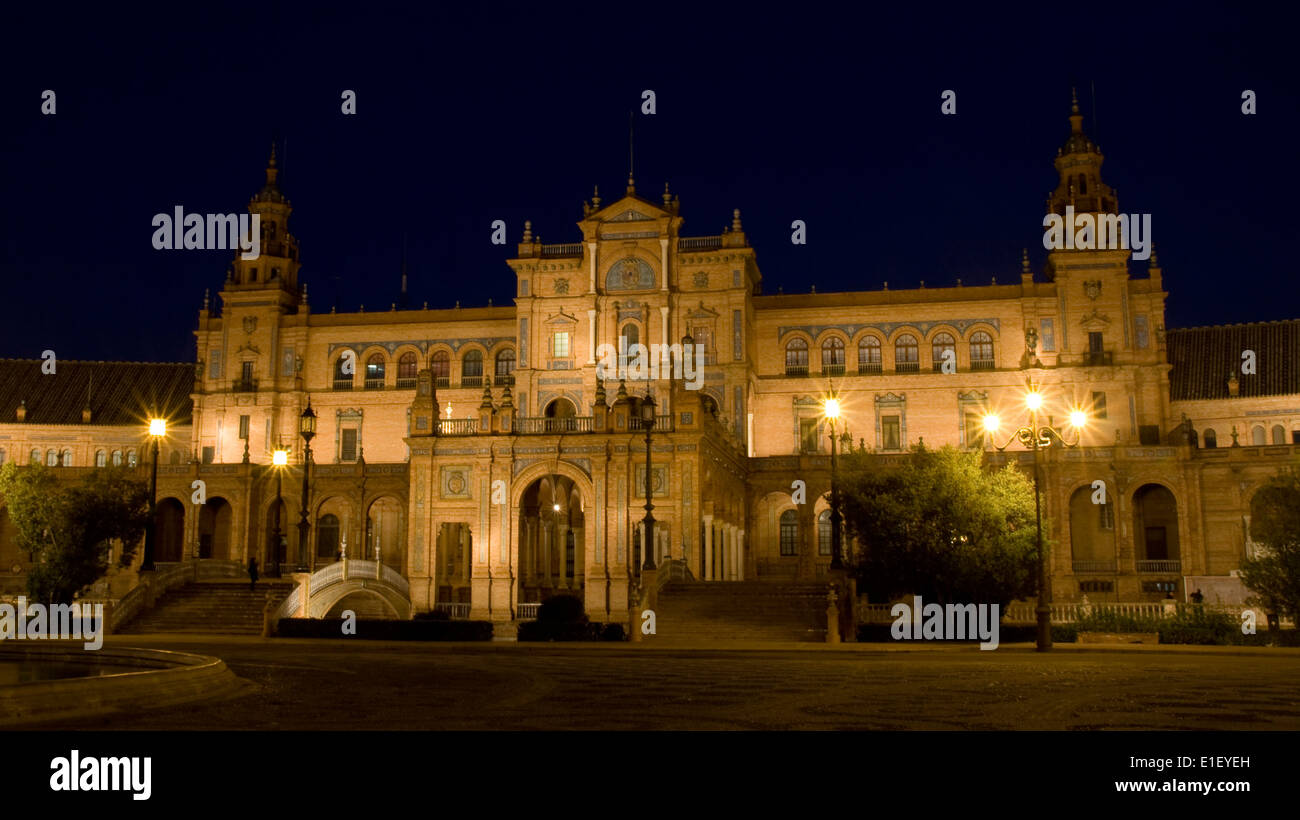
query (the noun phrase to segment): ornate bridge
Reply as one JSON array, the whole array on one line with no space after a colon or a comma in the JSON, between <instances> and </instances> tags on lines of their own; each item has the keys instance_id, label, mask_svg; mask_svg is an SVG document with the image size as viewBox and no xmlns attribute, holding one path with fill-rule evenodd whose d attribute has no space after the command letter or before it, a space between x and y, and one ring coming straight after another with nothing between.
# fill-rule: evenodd
<instances>
[{"instance_id":1,"label":"ornate bridge","mask_svg":"<svg viewBox=\"0 0 1300 820\"><path fill-rule=\"evenodd\" d=\"M349 595L359 592L369 592L384 600L395 612L398 619L408 619L412 616L408 582L400 573L377 561L345 559L328 565L309 576L290 593L273 616L273 621L295 617L324 618L334 605Z\"/></svg>"}]
</instances>

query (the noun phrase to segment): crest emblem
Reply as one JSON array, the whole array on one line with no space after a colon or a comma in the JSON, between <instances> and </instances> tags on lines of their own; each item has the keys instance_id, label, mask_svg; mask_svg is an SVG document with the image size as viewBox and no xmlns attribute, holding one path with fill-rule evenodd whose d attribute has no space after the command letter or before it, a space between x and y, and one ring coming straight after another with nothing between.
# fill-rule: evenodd
<instances>
[{"instance_id":1,"label":"crest emblem","mask_svg":"<svg viewBox=\"0 0 1300 820\"><path fill-rule=\"evenodd\" d=\"M1096 300L1100 295L1102 284L1101 280L1088 280L1083 283L1085 293L1090 300Z\"/></svg>"},{"instance_id":2,"label":"crest emblem","mask_svg":"<svg viewBox=\"0 0 1300 820\"><path fill-rule=\"evenodd\" d=\"M246 334L251 334L255 331L257 324L257 317L253 316L245 316L242 321L242 325Z\"/></svg>"}]
</instances>

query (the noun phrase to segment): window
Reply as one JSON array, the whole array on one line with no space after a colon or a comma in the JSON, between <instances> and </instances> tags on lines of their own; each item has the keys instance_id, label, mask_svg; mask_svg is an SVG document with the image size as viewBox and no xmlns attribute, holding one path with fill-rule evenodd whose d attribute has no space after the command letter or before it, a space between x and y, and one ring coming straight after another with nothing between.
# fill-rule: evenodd
<instances>
[{"instance_id":1,"label":"window","mask_svg":"<svg viewBox=\"0 0 1300 820\"><path fill-rule=\"evenodd\" d=\"M983 414L975 410L966 410L963 414L963 424L965 435L964 439L966 447L976 449L983 449L985 442L986 431L983 424Z\"/></svg>"},{"instance_id":2,"label":"window","mask_svg":"<svg viewBox=\"0 0 1300 820\"><path fill-rule=\"evenodd\" d=\"M1055 352L1054 327L1054 321L1050 318L1045 318L1040 320L1040 340L1042 352Z\"/></svg>"},{"instance_id":3,"label":"window","mask_svg":"<svg viewBox=\"0 0 1300 820\"><path fill-rule=\"evenodd\" d=\"M992 336L983 330L972 333L970 340L971 370L994 370L995 363Z\"/></svg>"},{"instance_id":4,"label":"window","mask_svg":"<svg viewBox=\"0 0 1300 820\"><path fill-rule=\"evenodd\" d=\"M41 451L38 449L31 449L29 463L31 465L37 465L41 464L42 458ZM120 453L118 453L119 460L115 463L120 463Z\"/></svg>"},{"instance_id":5,"label":"window","mask_svg":"<svg viewBox=\"0 0 1300 820\"><path fill-rule=\"evenodd\" d=\"M732 325L733 345L733 360L739 361L743 360L744 356L742 314L742 310L733 310L733 321ZM736 271L737 277L740 271Z\"/></svg>"},{"instance_id":6,"label":"window","mask_svg":"<svg viewBox=\"0 0 1300 820\"><path fill-rule=\"evenodd\" d=\"M353 357L346 355L340 355L335 364L333 378L333 389L338 390L351 390L353 386L353 374L345 371L345 366L348 361L354 361Z\"/></svg>"},{"instance_id":7,"label":"window","mask_svg":"<svg viewBox=\"0 0 1300 820\"><path fill-rule=\"evenodd\" d=\"M282 376L287 377L292 377L296 373L294 348L290 347L285 347L282 351Z\"/></svg>"},{"instance_id":8,"label":"window","mask_svg":"<svg viewBox=\"0 0 1300 820\"><path fill-rule=\"evenodd\" d=\"M1093 580L1091 581L1081 581L1079 585L1081 593L1106 593L1113 592L1114 585L1112 581L1099 581Z\"/></svg>"},{"instance_id":9,"label":"window","mask_svg":"<svg viewBox=\"0 0 1300 820\"><path fill-rule=\"evenodd\" d=\"M1266 434L1265 429L1261 426L1255 426L1252 430L1252 444L1256 446L1262 446L1266 444Z\"/></svg>"},{"instance_id":10,"label":"window","mask_svg":"<svg viewBox=\"0 0 1300 820\"><path fill-rule=\"evenodd\" d=\"M1106 354L1104 350L1104 341L1103 334L1098 331L1090 331L1088 334L1088 353L1086 359L1088 366L1102 366L1108 364Z\"/></svg>"},{"instance_id":11,"label":"window","mask_svg":"<svg viewBox=\"0 0 1300 820\"><path fill-rule=\"evenodd\" d=\"M4 465L6 457L6 452L4 448L0 448L0 465Z\"/></svg>"},{"instance_id":12,"label":"window","mask_svg":"<svg viewBox=\"0 0 1300 820\"><path fill-rule=\"evenodd\" d=\"M521 279L519 282L519 294L521 297L525 297L529 296L529 280L525 279Z\"/></svg>"},{"instance_id":13,"label":"window","mask_svg":"<svg viewBox=\"0 0 1300 820\"><path fill-rule=\"evenodd\" d=\"M1277 445L1283 445L1286 443L1285 438L1285 429L1280 425L1274 425L1271 432L1272 438L1272 444Z\"/></svg>"},{"instance_id":14,"label":"window","mask_svg":"<svg viewBox=\"0 0 1300 820\"><path fill-rule=\"evenodd\" d=\"M779 534L780 554L784 556L792 556L797 554L797 546L798 528L797 513L793 510L787 510L780 515Z\"/></svg>"},{"instance_id":15,"label":"window","mask_svg":"<svg viewBox=\"0 0 1300 820\"><path fill-rule=\"evenodd\" d=\"M215 457L215 446L204 446L202 449L202 464L213 464ZM114 454L114 463L120 463L120 454L116 452Z\"/></svg>"},{"instance_id":16,"label":"window","mask_svg":"<svg viewBox=\"0 0 1300 820\"><path fill-rule=\"evenodd\" d=\"M1202 440L1205 448L1209 449L1213 449L1217 448L1217 432L1212 428L1207 428L1203 431Z\"/></svg>"},{"instance_id":17,"label":"window","mask_svg":"<svg viewBox=\"0 0 1300 820\"><path fill-rule=\"evenodd\" d=\"M895 370L899 373L912 373L919 372L919 362L918 343L916 337L911 334L903 334L895 341Z\"/></svg>"},{"instance_id":18,"label":"window","mask_svg":"<svg viewBox=\"0 0 1300 820\"><path fill-rule=\"evenodd\" d=\"M497 386L506 385L513 385L515 380L513 375L516 364L516 356L514 350L510 349L506 349L498 353L495 360L495 378Z\"/></svg>"},{"instance_id":19,"label":"window","mask_svg":"<svg viewBox=\"0 0 1300 820\"><path fill-rule=\"evenodd\" d=\"M820 443L819 420L816 418L804 418L800 420L800 452L807 453L814 453L818 452Z\"/></svg>"},{"instance_id":20,"label":"window","mask_svg":"<svg viewBox=\"0 0 1300 820\"><path fill-rule=\"evenodd\" d=\"M859 341L858 350L858 373L863 374L878 374L882 372L881 344L879 338L872 336L865 336Z\"/></svg>"},{"instance_id":21,"label":"window","mask_svg":"<svg viewBox=\"0 0 1300 820\"><path fill-rule=\"evenodd\" d=\"M785 368L787 376L804 376L808 374L808 367L809 359L807 342L800 338L795 338L788 343L786 349L786 363Z\"/></svg>"},{"instance_id":22,"label":"window","mask_svg":"<svg viewBox=\"0 0 1300 820\"><path fill-rule=\"evenodd\" d=\"M71 449L65 449L61 455L60 462L61 466L65 467L69 467L73 466L73 455Z\"/></svg>"},{"instance_id":23,"label":"window","mask_svg":"<svg viewBox=\"0 0 1300 820\"><path fill-rule=\"evenodd\" d=\"M46 459L46 466L51 467L58 466L58 452L53 449L47 450Z\"/></svg>"},{"instance_id":24,"label":"window","mask_svg":"<svg viewBox=\"0 0 1300 820\"><path fill-rule=\"evenodd\" d=\"M1108 419L1106 399L1106 395L1104 392L1094 391L1091 393L1092 399L1091 417L1098 419Z\"/></svg>"},{"instance_id":25,"label":"window","mask_svg":"<svg viewBox=\"0 0 1300 820\"><path fill-rule=\"evenodd\" d=\"M374 353L368 358L366 366L364 389L383 389L385 380L386 364L384 356L378 353Z\"/></svg>"},{"instance_id":26,"label":"window","mask_svg":"<svg viewBox=\"0 0 1300 820\"><path fill-rule=\"evenodd\" d=\"M417 357L415 353L407 351L400 356L398 361L397 380L396 387L400 389L414 388L417 374Z\"/></svg>"},{"instance_id":27,"label":"window","mask_svg":"<svg viewBox=\"0 0 1300 820\"><path fill-rule=\"evenodd\" d=\"M570 333L567 331L557 331L552 334L552 345L551 354L553 358L566 359L570 357Z\"/></svg>"},{"instance_id":28,"label":"window","mask_svg":"<svg viewBox=\"0 0 1300 820\"><path fill-rule=\"evenodd\" d=\"M1159 446L1160 442L1160 429L1158 425L1139 425L1139 443L1143 446Z\"/></svg>"},{"instance_id":29,"label":"window","mask_svg":"<svg viewBox=\"0 0 1300 820\"><path fill-rule=\"evenodd\" d=\"M127 451L127 465L130 467L136 467L138 462L137 452L133 449Z\"/></svg>"},{"instance_id":30,"label":"window","mask_svg":"<svg viewBox=\"0 0 1300 820\"><path fill-rule=\"evenodd\" d=\"M1101 530L1114 530L1114 504L1110 501L1108 496L1106 503L1096 505L1098 509L1099 519L1098 525Z\"/></svg>"},{"instance_id":31,"label":"window","mask_svg":"<svg viewBox=\"0 0 1300 820\"><path fill-rule=\"evenodd\" d=\"M628 322L621 327L620 338L625 350L630 350L631 346L639 343L639 328L634 322Z\"/></svg>"},{"instance_id":32,"label":"window","mask_svg":"<svg viewBox=\"0 0 1300 820\"><path fill-rule=\"evenodd\" d=\"M881 418L881 449L886 450L901 450L901 421L898 415L886 415Z\"/></svg>"},{"instance_id":33,"label":"window","mask_svg":"<svg viewBox=\"0 0 1300 820\"><path fill-rule=\"evenodd\" d=\"M936 372L942 372L943 366L946 359L951 359L953 369L956 365L955 350L955 338L947 332L940 332L932 339L932 369Z\"/></svg>"},{"instance_id":34,"label":"window","mask_svg":"<svg viewBox=\"0 0 1300 820\"><path fill-rule=\"evenodd\" d=\"M1145 315L1137 315L1135 319L1136 345L1139 349L1146 349L1149 345L1149 332L1148 317Z\"/></svg>"},{"instance_id":35,"label":"window","mask_svg":"<svg viewBox=\"0 0 1300 820\"><path fill-rule=\"evenodd\" d=\"M107 460L105 451L101 450L97 450L95 456L95 467L105 467Z\"/></svg>"},{"instance_id":36,"label":"window","mask_svg":"<svg viewBox=\"0 0 1300 820\"><path fill-rule=\"evenodd\" d=\"M832 536L831 513L828 509L818 515L818 554L825 556L831 555L832 551Z\"/></svg>"},{"instance_id":37,"label":"window","mask_svg":"<svg viewBox=\"0 0 1300 820\"><path fill-rule=\"evenodd\" d=\"M1300 444L1300 430L1292 430L1292 444Z\"/></svg>"},{"instance_id":38,"label":"window","mask_svg":"<svg viewBox=\"0 0 1300 820\"><path fill-rule=\"evenodd\" d=\"M250 415L239 415L239 439L244 440L249 440L250 420Z\"/></svg>"},{"instance_id":39,"label":"window","mask_svg":"<svg viewBox=\"0 0 1300 820\"><path fill-rule=\"evenodd\" d=\"M478 350L471 350L466 352L462 360L462 368L461 387L477 387L482 386L483 366L483 353Z\"/></svg>"},{"instance_id":40,"label":"window","mask_svg":"<svg viewBox=\"0 0 1300 820\"><path fill-rule=\"evenodd\" d=\"M844 342L837 337L829 337L822 343L821 358L822 356L821 367L823 375L839 376L844 374L845 356L845 349Z\"/></svg>"},{"instance_id":41,"label":"window","mask_svg":"<svg viewBox=\"0 0 1300 820\"><path fill-rule=\"evenodd\" d=\"M340 461L348 462L357 460L357 452L358 430L354 428L340 430Z\"/></svg>"},{"instance_id":42,"label":"window","mask_svg":"<svg viewBox=\"0 0 1300 820\"><path fill-rule=\"evenodd\" d=\"M430 360L431 370L435 383L435 387L449 387L450 359L447 351L440 350L434 353Z\"/></svg>"},{"instance_id":43,"label":"window","mask_svg":"<svg viewBox=\"0 0 1300 820\"><path fill-rule=\"evenodd\" d=\"M317 520L317 558L333 560L338 557L340 546L340 523L338 517L333 514L326 514Z\"/></svg>"},{"instance_id":44,"label":"window","mask_svg":"<svg viewBox=\"0 0 1300 820\"><path fill-rule=\"evenodd\" d=\"M714 348L713 329L709 326L698 326L689 331L694 343L702 346L704 352L702 361L697 363L697 365L710 365L715 363L715 358L716 354Z\"/></svg>"},{"instance_id":45,"label":"window","mask_svg":"<svg viewBox=\"0 0 1300 820\"><path fill-rule=\"evenodd\" d=\"M211 348L209 360L209 378L216 379L221 377L221 354L222 352L220 348Z\"/></svg>"}]
</instances>

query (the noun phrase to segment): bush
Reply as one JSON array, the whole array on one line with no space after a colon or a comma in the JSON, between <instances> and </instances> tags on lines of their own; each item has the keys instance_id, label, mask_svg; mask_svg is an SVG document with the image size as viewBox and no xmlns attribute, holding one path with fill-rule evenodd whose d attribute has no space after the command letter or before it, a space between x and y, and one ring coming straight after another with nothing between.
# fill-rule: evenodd
<instances>
[{"instance_id":1,"label":"bush","mask_svg":"<svg viewBox=\"0 0 1300 820\"><path fill-rule=\"evenodd\" d=\"M625 631L621 623L605 623L600 634L600 640L610 642L622 641L626 639Z\"/></svg>"},{"instance_id":2,"label":"bush","mask_svg":"<svg viewBox=\"0 0 1300 820\"><path fill-rule=\"evenodd\" d=\"M432 611L418 613L413 616L413 620L420 621L446 621L451 620L450 613L444 610L430 610Z\"/></svg>"},{"instance_id":3,"label":"bush","mask_svg":"<svg viewBox=\"0 0 1300 820\"><path fill-rule=\"evenodd\" d=\"M277 632L278 637L311 638L355 638L379 640L443 641L490 641L493 636L493 623L485 621L419 620L402 621L396 620L356 620L356 635L345 635L342 630L344 619L310 619L289 618L278 621Z\"/></svg>"},{"instance_id":4,"label":"bush","mask_svg":"<svg viewBox=\"0 0 1300 820\"><path fill-rule=\"evenodd\" d=\"M557 594L546 599L539 609L537 621L547 623L586 623L588 619L583 601L577 596L566 594Z\"/></svg>"}]
</instances>

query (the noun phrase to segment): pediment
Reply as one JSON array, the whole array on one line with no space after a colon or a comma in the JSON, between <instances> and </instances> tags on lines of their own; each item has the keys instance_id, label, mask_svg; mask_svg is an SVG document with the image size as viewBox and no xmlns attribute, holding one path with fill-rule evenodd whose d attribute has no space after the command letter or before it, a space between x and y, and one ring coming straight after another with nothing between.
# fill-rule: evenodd
<instances>
[{"instance_id":1,"label":"pediment","mask_svg":"<svg viewBox=\"0 0 1300 820\"><path fill-rule=\"evenodd\" d=\"M588 219L606 223L632 223L658 220L671 214L656 205L633 194L624 197L588 215Z\"/></svg>"},{"instance_id":2,"label":"pediment","mask_svg":"<svg viewBox=\"0 0 1300 820\"><path fill-rule=\"evenodd\" d=\"M545 320L545 324L559 324L576 323L577 321L576 317L563 311L559 313L552 315Z\"/></svg>"},{"instance_id":3,"label":"pediment","mask_svg":"<svg viewBox=\"0 0 1300 820\"><path fill-rule=\"evenodd\" d=\"M1089 330L1099 330L1107 327L1112 323L1108 316L1103 314L1094 308L1090 313L1086 314L1081 318L1080 323L1083 327Z\"/></svg>"}]
</instances>

